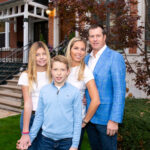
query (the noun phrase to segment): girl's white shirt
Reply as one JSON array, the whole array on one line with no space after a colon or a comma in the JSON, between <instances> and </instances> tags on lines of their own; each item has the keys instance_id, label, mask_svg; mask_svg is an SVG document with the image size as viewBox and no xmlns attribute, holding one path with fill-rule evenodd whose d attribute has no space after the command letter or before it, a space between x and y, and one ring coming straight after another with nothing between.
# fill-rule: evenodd
<instances>
[{"instance_id":1,"label":"girl's white shirt","mask_svg":"<svg viewBox=\"0 0 150 150\"><path fill-rule=\"evenodd\" d=\"M37 72L37 84L35 83L33 83L33 91L31 92L31 96L33 108L33 111L36 111L38 103L40 91L42 87L48 84L49 84L49 79L47 77L46 72ZM20 76L18 83L18 85L29 86L28 81L28 76L26 72L23 72Z\"/></svg>"},{"instance_id":2,"label":"girl's white shirt","mask_svg":"<svg viewBox=\"0 0 150 150\"><path fill-rule=\"evenodd\" d=\"M67 79L67 83L68 82L80 90L81 96L83 100L84 94L85 96L86 83L91 80L95 78L94 77L92 73L88 67L86 65L84 71L84 75L83 80L78 81L80 80L78 80L78 75L80 67L81 66L74 66L76 67L71 67L70 69L70 73ZM83 102L82 105L82 119L85 117L86 113L86 105L83 105Z\"/></svg>"}]
</instances>

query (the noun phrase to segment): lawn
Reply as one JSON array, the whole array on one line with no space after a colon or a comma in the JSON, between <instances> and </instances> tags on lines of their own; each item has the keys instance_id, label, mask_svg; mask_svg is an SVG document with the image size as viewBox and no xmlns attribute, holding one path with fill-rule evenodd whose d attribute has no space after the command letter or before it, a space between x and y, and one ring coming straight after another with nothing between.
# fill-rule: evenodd
<instances>
[{"instance_id":1,"label":"lawn","mask_svg":"<svg viewBox=\"0 0 150 150\"><path fill-rule=\"evenodd\" d=\"M150 150L150 100L134 99L127 99L126 101L125 110L125 114L123 124L120 125L120 127L118 139L118 149L121 150ZM18 114L17 116L7 117L9 118L0 119L0 150L15 150L16 141L20 136L19 121L20 117ZM88 141L87 135L85 133L84 142L83 140L82 150L90 150L90 147Z\"/></svg>"}]
</instances>

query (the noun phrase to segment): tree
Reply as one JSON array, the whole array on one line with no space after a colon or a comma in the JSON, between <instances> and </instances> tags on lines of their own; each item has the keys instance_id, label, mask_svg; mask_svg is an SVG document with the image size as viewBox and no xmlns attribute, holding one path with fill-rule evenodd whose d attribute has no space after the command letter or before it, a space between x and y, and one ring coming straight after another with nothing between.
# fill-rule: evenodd
<instances>
[{"instance_id":1,"label":"tree","mask_svg":"<svg viewBox=\"0 0 150 150\"><path fill-rule=\"evenodd\" d=\"M137 14L137 4L138 4L137 0L80 0L53 0L53 7L58 7L58 16L61 23L62 21L61 27L68 35L72 32L79 31L80 35L87 38L87 30L86 26L95 23L100 23L107 27L107 44L112 48L118 50L122 50L123 54L126 58L127 70L131 73L135 73L135 83L136 87L140 89L145 91L150 96L150 81L149 83L150 75L150 59L147 50L142 46L142 42L149 44L148 42L144 41L141 42L142 38L141 36L144 28L141 26L137 26L137 21L141 18ZM129 63L126 53L126 48L131 48L135 49L136 47L140 51L139 55L142 57L141 61L135 61L133 66ZM149 1L145 0L146 5ZM147 13L147 8L146 11Z\"/></svg>"}]
</instances>

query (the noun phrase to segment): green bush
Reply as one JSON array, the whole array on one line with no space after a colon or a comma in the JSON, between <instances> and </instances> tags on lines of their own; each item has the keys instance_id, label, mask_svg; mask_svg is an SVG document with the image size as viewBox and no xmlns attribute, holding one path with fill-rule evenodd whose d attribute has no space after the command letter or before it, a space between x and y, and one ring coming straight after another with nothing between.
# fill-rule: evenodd
<instances>
[{"instance_id":1,"label":"green bush","mask_svg":"<svg viewBox=\"0 0 150 150\"><path fill-rule=\"evenodd\" d=\"M119 149L124 150L149 150L150 148L150 102L149 100L139 99L128 99L126 100L125 109L125 113L124 117L123 124L120 125L118 140L118 145Z\"/></svg>"}]
</instances>

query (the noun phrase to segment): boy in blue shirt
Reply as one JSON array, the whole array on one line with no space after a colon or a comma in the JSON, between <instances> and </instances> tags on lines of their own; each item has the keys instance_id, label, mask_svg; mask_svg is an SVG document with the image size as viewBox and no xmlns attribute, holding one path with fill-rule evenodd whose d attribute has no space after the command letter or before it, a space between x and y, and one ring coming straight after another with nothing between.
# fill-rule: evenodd
<instances>
[{"instance_id":1,"label":"boy in blue shirt","mask_svg":"<svg viewBox=\"0 0 150 150\"><path fill-rule=\"evenodd\" d=\"M69 65L68 60L63 56L59 55L54 57L51 63L51 73L53 80L51 84L45 86L41 89L40 94L38 106L32 128L31 129L28 138L24 141L18 141L17 148L20 149L27 149L35 138L37 134L41 127L42 127L42 134L39 140L39 150L77 150L79 142L81 129L82 120L81 113L81 103L82 101L80 97L80 94L79 90L70 84L66 82L65 82L67 77L69 73Z\"/></svg>"}]
</instances>

